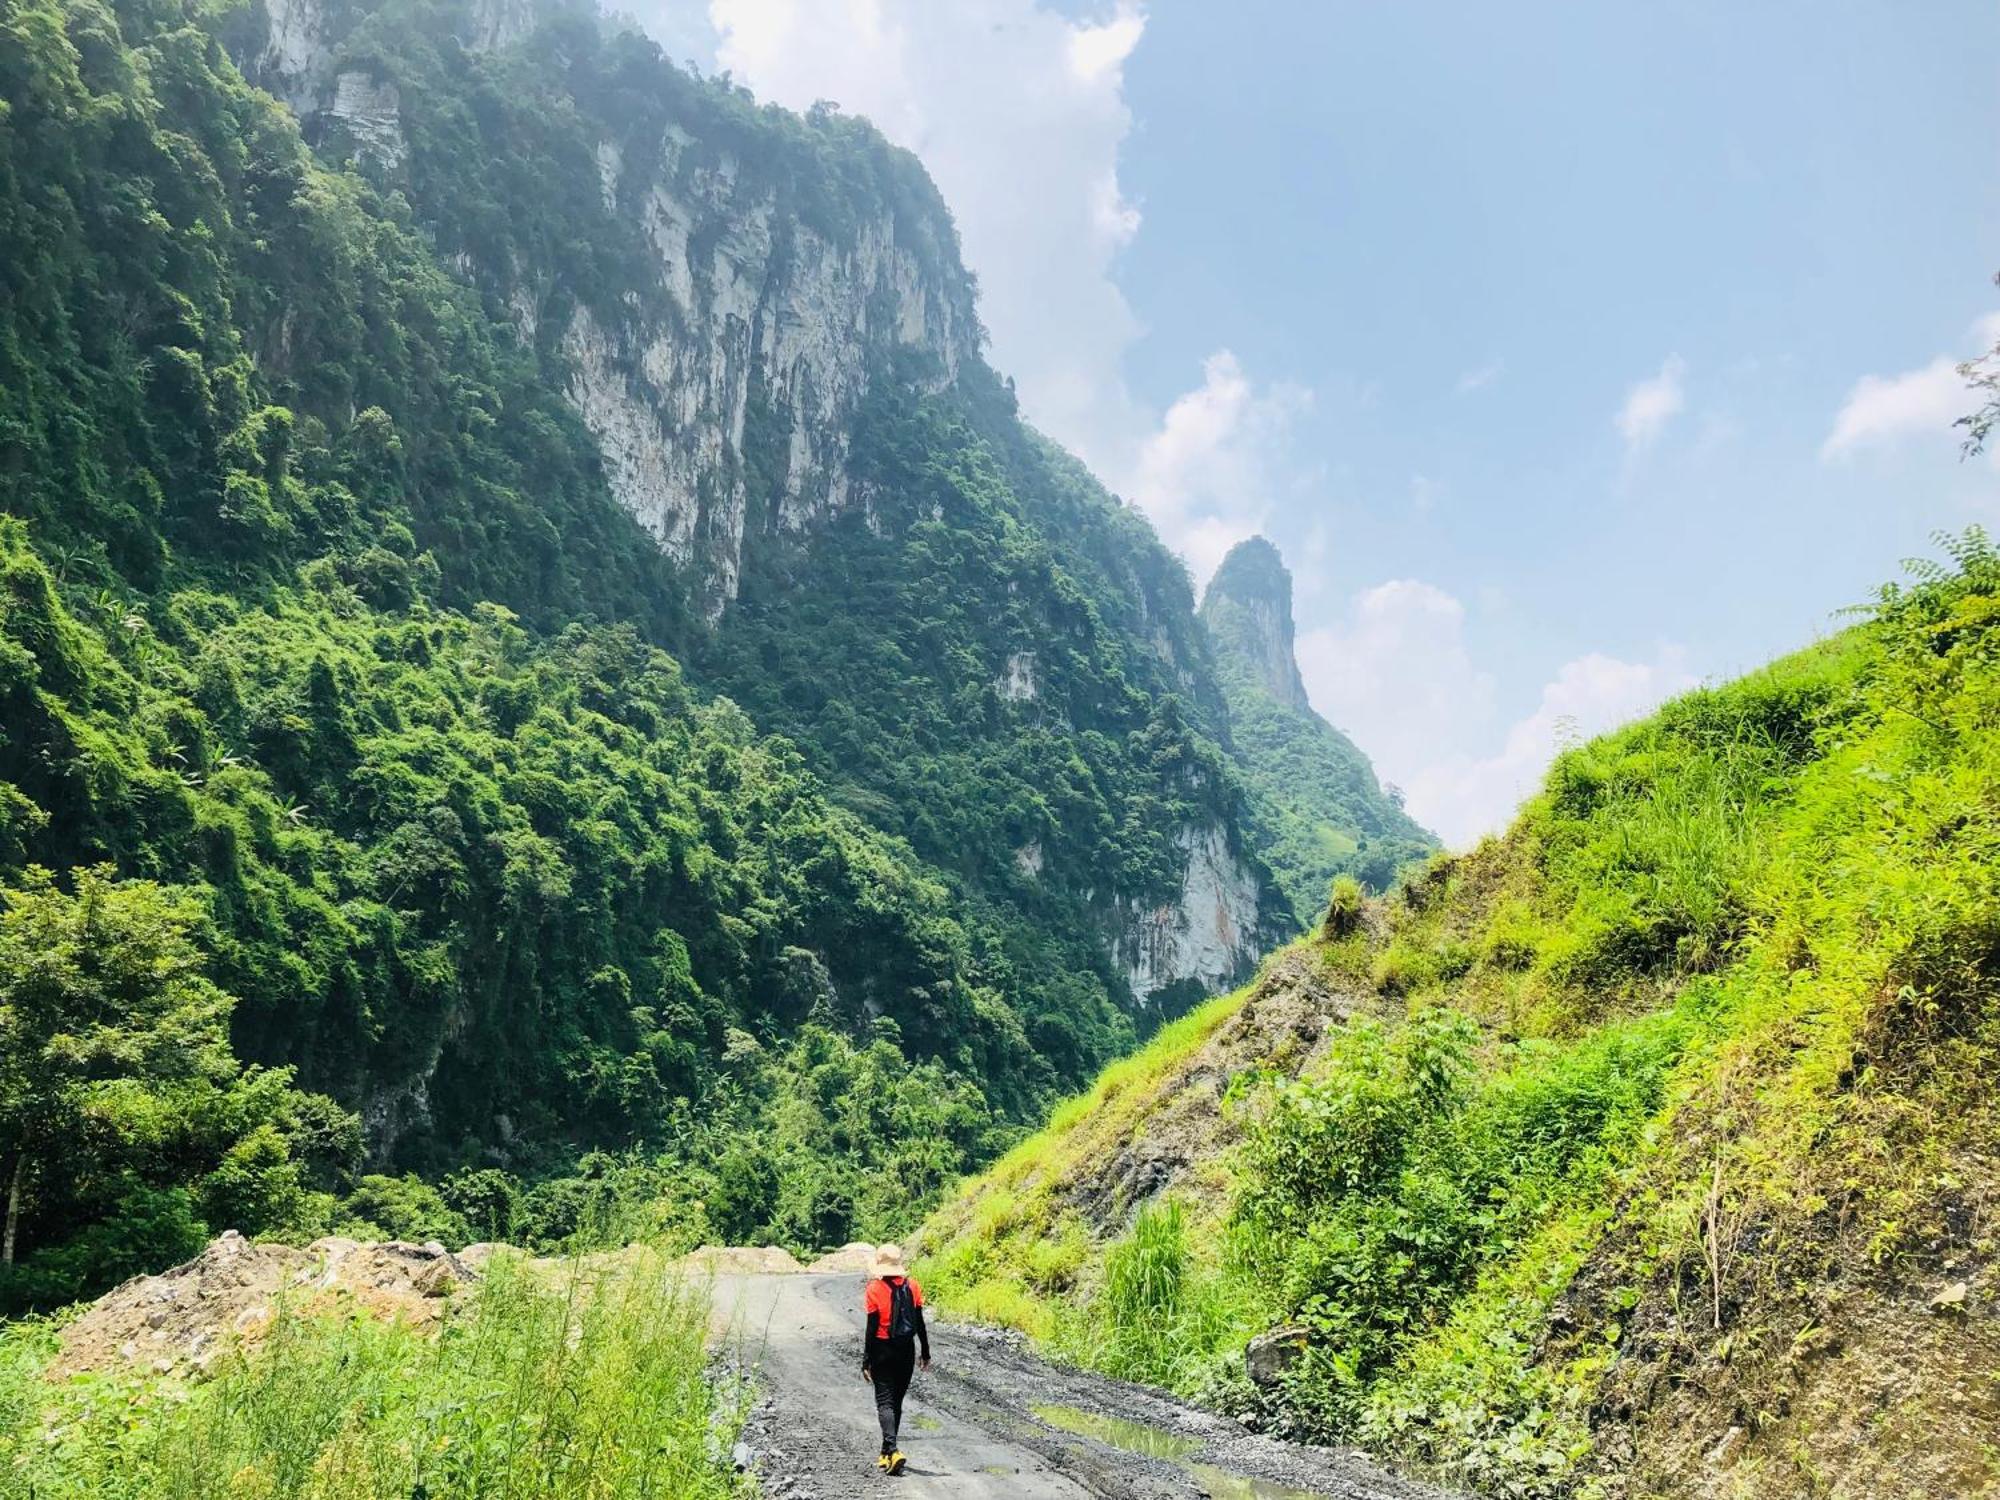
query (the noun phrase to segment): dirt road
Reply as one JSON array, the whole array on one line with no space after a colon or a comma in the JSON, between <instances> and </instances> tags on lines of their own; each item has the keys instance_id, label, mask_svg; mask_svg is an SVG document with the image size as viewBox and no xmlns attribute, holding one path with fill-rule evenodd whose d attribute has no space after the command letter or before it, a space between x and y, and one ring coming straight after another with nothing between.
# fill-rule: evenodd
<instances>
[{"instance_id":1,"label":"dirt road","mask_svg":"<svg viewBox=\"0 0 2000 1500\"><path fill-rule=\"evenodd\" d=\"M1249 1434L1235 1423L1194 1410L1158 1392L1047 1365L1005 1335L978 1329L934 1327L932 1370L918 1376L905 1415L903 1446L911 1461L906 1475L891 1481L872 1468L879 1443L869 1390L859 1379L860 1279L858 1275L723 1275L714 1285L718 1334L728 1356L758 1377L765 1395L745 1437L773 1500L835 1500L891 1494L917 1500L1201 1500L1297 1500L1445 1500L1443 1492L1384 1474L1358 1455L1289 1445Z\"/></svg>"}]
</instances>

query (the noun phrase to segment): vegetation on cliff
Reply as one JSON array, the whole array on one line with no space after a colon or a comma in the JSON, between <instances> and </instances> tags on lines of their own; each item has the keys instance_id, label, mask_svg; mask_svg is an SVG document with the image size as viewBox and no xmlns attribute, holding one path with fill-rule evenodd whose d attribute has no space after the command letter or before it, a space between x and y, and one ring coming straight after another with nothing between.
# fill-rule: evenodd
<instances>
[{"instance_id":1,"label":"vegetation on cliff","mask_svg":"<svg viewBox=\"0 0 2000 1500\"><path fill-rule=\"evenodd\" d=\"M649 45L566 11L503 60L449 45L452 8L385 10L356 44L406 35L429 88L410 110L412 180L317 160L290 112L242 80L225 46L246 22L228 9L5 0L0 29L0 882L15 943L73 927L105 950L57 982L20 969L0 978L7 1117L38 1122L0 1161L16 1210L0 1301L48 1305L189 1252L213 1231L363 1227L556 1244L619 1227L822 1246L903 1227L940 1187L1133 1040L1144 1019L1110 950L1118 916L1174 897L1179 823L1239 817L1183 574L1143 525L1020 425L1001 384L981 368L948 393L926 372L883 371L853 457L894 522L758 544L737 621L712 637L693 605L707 596L614 499L553 350L523 346L507 308L438 252L445 226L485 225L456 244L588 286L634 244L603 208L548 201L579 141L564 68L627 88L585 91L639 132L690 121L796 183L788 210L830 234L880 202L958 278L948 221L916 165L858 122L756 109L736 90L676 74ZM192 1049L169 1068L152 1042L87 1032L104 986L123 984L115 1009L158 1007ZM1019 651L1035 653L1039 706L1010 705L993 686ZM120 952L166 954L161 972L128 982L105 968ZM43 1147L58 1114L80 1133L60 1171ZM1151 643L1159 630L1195 665L1192 693ZM484 155L503 123L522 176ZM47 1114L52 1059L75 1084ZM1031 878L1020 850L1040 840L1046 879Z\"/></svg>"}]
</instances>

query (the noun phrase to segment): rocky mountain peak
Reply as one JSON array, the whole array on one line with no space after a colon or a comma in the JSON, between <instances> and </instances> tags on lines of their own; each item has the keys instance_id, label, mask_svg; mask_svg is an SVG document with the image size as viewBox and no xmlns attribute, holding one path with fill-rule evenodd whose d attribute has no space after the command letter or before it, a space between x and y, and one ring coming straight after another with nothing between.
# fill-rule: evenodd
<instances>
[{"instance_id":1,"label":"rocky mountain peak","mask_svg":"<svg viewBox=\"0 0 2000 1500\"><path fill-rule=\"evenodd\" d=\"M1276 546L1257 535L1234 546L1207 586L1200 613L1219 652L1235 657L1262 689L1280 703L1303 710L1310 706L1294 655L1295 629L1292 612L1292 579Z\"/></svg>"}]
</instances>

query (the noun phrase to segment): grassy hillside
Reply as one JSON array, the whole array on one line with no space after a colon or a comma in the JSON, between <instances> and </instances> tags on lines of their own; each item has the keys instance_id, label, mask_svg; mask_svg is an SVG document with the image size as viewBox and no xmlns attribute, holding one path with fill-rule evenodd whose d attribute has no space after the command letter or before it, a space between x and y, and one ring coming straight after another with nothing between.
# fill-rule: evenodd
<instances>
[{"instance_id":1,"label":"grassy hillside","mask_svg":"<svg viewBox=\"0 0 2000 1500\"><path fill-rule=\"evenodd\" d=\"M2000 956L2000 555L1975 531L1840 636L1562 756L1506 836L1432 865L1377 904L1337 900L1326 929L1062 1115L934 1218L925 1239L938 1302L1020 1322L1075 1359L1203 1392L1277 1428L1357 1442L1486 1493L1543 1495L1983 1495L2000 1488L2000 1280L1994 1273ZM1253 1387L1238 1360L1247 1338L1282 1325L1297 1352L1275 1382ZM1120 1171L1159 1130L1205 1152L1131 1182ZM1232 1055L1215 1044L1233 1025L1261 1035Z\"/></svg>"}]
</instances>

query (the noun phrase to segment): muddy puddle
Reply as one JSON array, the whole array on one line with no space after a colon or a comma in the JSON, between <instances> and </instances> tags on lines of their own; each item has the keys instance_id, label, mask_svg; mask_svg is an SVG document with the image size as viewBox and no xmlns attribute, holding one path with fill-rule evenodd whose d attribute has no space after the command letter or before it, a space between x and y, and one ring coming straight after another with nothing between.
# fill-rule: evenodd
<instances>
[{"instance_id":1,"label":"muddy puddle","mask_svg":"<svg viewBox=\"0 0 2000 1500\"><path fill-rule=\"evenodd\" d=\"M1311 1492L1294 1489L1263 1480L1234 1474L1198 1462L1189 1466L1214 1500L1322 1500Z\"/></svg>"},{"instance_id":2,"label":"muddy puddle","mask_svg":"<svg viewBox=\"0 0 2000 1500\"><path fill-rule=\"evenodd\" d=\"M1204 1442L1143 1423L1063 1405L1037 1404L1032 1409L1035 1416L1050 1426L1149 1458L1176 1463L1188 1469L1215 1500L1320 1500L1310 1493L1229 1472L1191 1460L1204 1447Z\"/></svg>"},{"instance_id":3,"label":"muddy puddle","mask_svg":"<svg viewBox=\"0 0 2000 1500\"><path fill-rule=\"evenodd\" d=\"M1150 1458L1184 1463L1203 1446L1199 1440L1184 1437L1138 1422L1063 1405L1037 1404L1032 1407L1034 1415L1048 1425Z\"/></svg>"}]
</instances>

